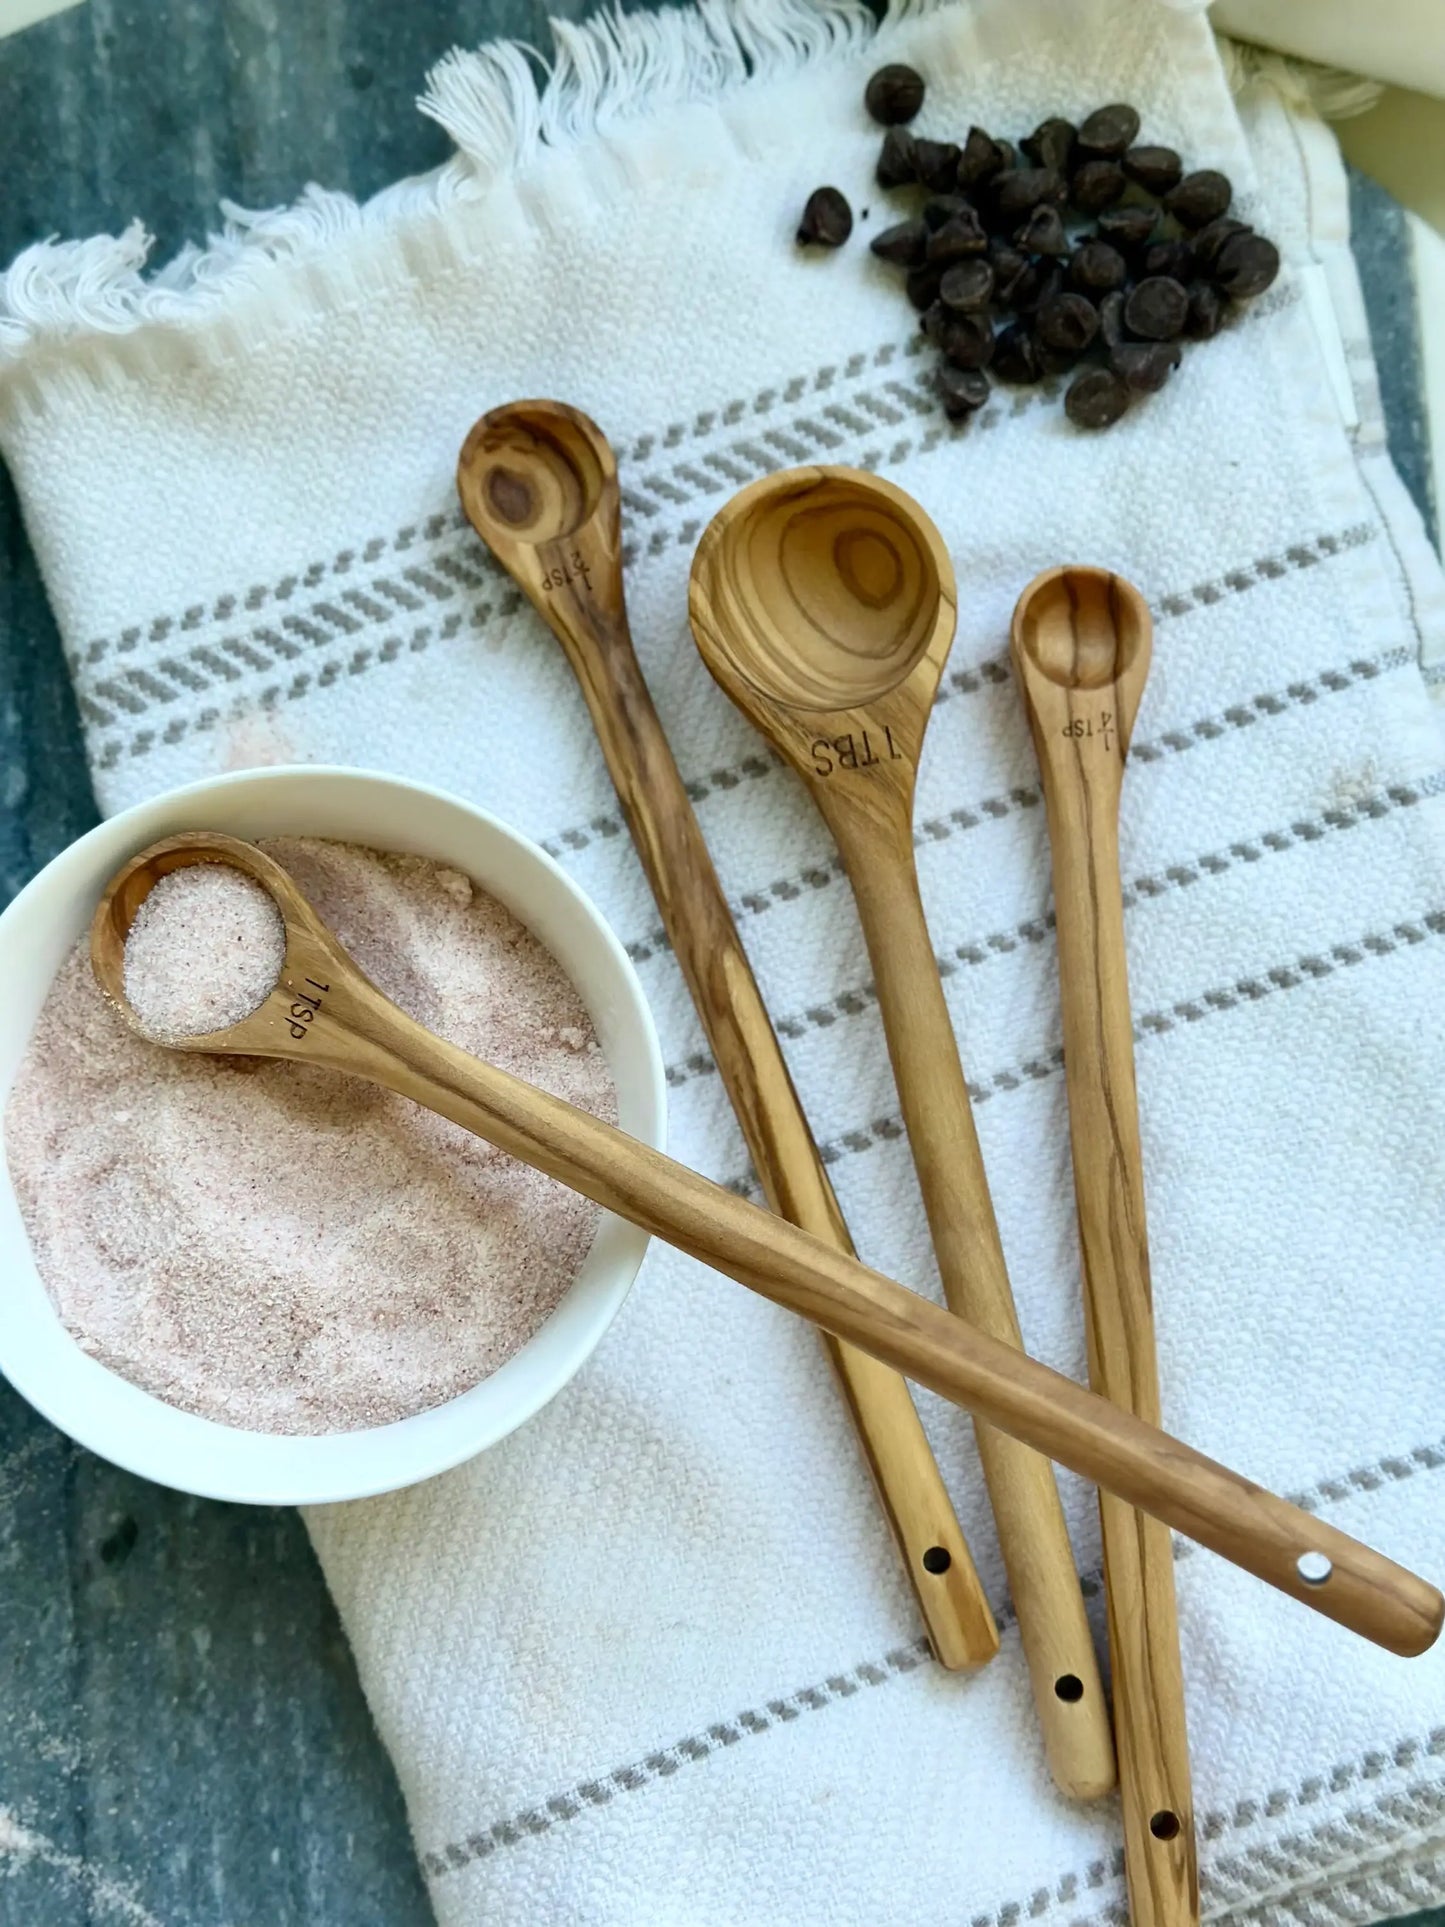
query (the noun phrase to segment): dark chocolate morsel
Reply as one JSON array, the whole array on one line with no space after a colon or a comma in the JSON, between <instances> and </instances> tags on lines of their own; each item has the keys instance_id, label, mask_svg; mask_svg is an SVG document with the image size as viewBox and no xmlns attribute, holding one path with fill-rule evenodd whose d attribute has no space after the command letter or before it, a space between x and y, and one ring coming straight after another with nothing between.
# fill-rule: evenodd
<instances>
[{"instance_id":1,"label":"dark chocolate morsel","mask_svg":"<svg viewBox=\"0 0 1445 1927\"><path fill-rule=\"evenodd\" d=\"M1092 367L1079 374L1070 386L1065 396L1064 407L1069 419L1077 426L1090 429L1107 428L1117 422L1129 408L1130 390L1122 379L1107 368Z\"/></svg>"},{"instance_id":2,"label":"dark chocolate morsel","mask_svg":"<svg viewBox=\"0 0 1445 1927\"><path fill-rule=\"evenodd\" d=\"M865 107L875 121L888 126L901 124L913 120L922 105L925 89L923 78L915 69L903 64L889 64L875 72L868 81L864 94Z\"/></svg>"},{"instance_id":3,"label":"dark chocolate morsel","mask_svg":"<svg viewBox=\"0 0 1445 1927\"><path fill-rule=\"evenodd\" d=\"M1182 176L1182 163L1179 154L1170 147L1155 145L1138 145L1127 149L1122 158L1122 165L1127 176L1147 192L1158 197L1168 193L1178 184Z\"/></svg>"},{"instance_id":4,"label":"dark chocolate morsel","mask_svg":"<svg viewBox=\"0 0 1445 1927\"><path fill-rule=\"evenodd\" d=\"M1127 295L1124 308L1125 326L1132 336L1151 341L1170 341L1182 333L1188 312L1188 295L1185 287L1169 276L1152 276L1138 283Z\"/></svg>"},{"instance_id":5,"label":"dark chocolate morsel","mask_svg":"<svg viewBox=\"0 0 1445 1927\"><path fill-rule=\"evenodd\" d=\"M853 217L848 201L838 189L830 186L817 188L809 197L798 226L796 238L800 244L837 248L845 243L852 231Z\"/></svg>"}]
</instances>

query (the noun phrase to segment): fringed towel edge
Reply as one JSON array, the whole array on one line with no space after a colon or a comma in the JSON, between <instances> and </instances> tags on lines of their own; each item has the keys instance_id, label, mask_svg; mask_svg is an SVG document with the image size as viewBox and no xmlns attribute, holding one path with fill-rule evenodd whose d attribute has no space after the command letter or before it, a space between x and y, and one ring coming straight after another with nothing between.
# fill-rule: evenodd
<instances>
[{"instance_id":1,"label":"fringed towel edge","mask_svg":"<svg viewBox=\"0 0 1445 1927\"><path fill-rule=\"evenodd\" d=\"M694 8L629 14L614 6L583 23L554 21L551 61L516 42L447 53L431 72L417 106L446 130L458 151L442 168L386 188L367 202L312 184L289 206L257 211L222 202L223 226L201 247L189 244L157 272L146 272L153 239L139 218L118 235L39 242L24 250L0 278L0 377L36 352L88 336L104 341L156 325L168 334L227 317L247 296L297 321L316 303L276 287L278 267L323 263L345 241L415 236L422 262L434 252L423 233L427 222L483 195L494 179L526 169L544 149L562 148L668 106L722 102L741 90L885 44L898 27L961 0L890 0L880 21L858 0L700 0ZM342 272L335 298L376 289L376 251L360 247Z\"/></svg>"}]
</instances>

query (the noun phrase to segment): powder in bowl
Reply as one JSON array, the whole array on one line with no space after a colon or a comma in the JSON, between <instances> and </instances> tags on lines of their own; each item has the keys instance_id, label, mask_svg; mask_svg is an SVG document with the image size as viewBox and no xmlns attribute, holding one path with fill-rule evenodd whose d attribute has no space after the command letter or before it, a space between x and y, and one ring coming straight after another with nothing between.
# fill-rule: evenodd
<instances>
[{"instance_id":1,"label":"powder in bowl","mask_svg":"<svg viewBox=\"0 0 1445 1927\"><path fill-rule=\"evenodd\" d=\"M151 1037L171 1042L224 1029L252 1014L264 1002L280 976L286 946L285 927L277 906L263 886L228 862L204 862L183 866L160 877L140 904L125 943L124 989L134 1014Z\"/></svg>"},{"instance_id":2,"label":"powder in bowl","mask_svg":"<svg viewBox=\"0 0 1445 1927\"><path fill-rule=\"evenodd\" d=\"M470 1389L525 1344L555 1309L588 1256L601 1214L590 1201L405 1098L312 1065L164 1049L133 1031L98 990L83 942L60 969L40 1015L4 1112L5 1151L40 1277L72 1338L103 1365L179 1408L249 1430L297 1434L337 1432L401 1420ZM616 1095L585 1004L560 965L519 920L454 867L310 838L264 843L368 976L415 1019L460 1048L613 1122Z\"/></svg>"}]
</instances>

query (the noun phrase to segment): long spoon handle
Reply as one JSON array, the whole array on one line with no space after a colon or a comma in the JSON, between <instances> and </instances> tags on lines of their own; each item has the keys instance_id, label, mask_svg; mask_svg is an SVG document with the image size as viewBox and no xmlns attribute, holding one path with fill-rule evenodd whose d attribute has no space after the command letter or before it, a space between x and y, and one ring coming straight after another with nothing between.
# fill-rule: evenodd
<instances>
[{"instance_id":1,"label":"long spoon handle","mask_svg":"<svg viewBox=\"0 0 1445 1927\"><path fill-rule=\"evenodd\" d=\"M276 1047L251 1046L260 1053L295 1057L373 1080L423 1104L884 1363L1168 1523L1298 1600L1403 1656L1424 1652L1439 1634L1445 1603L1437 1589L1392 1561L1107 1402L1004 1342L974 1329L935 1304L580 1110L448 1045L406 1017L352 967L337 946L316 941L313 960L336 971L325 1005L302 1045L288 1046L278 1019ZM289 991L270 1000L283 1012Z\"/></svg>"},{"instance_id":2,"label":"long spoon handle","mask_svg":"<svg viewBox=\"0 0 1445 1927\"><path fill-rule=\"evenodd\" d=\"M1090 1382L1096 1392L1156 1426L1161 1419L1115 824L1100 800L1044 764L1052 851L1070 1131L1084 1276L1084 1299ZM1183 1927L1199 1918L1198 1873L1171 1535L1167 1526L1102 1493L1100 1505L1114 1706L1125 1834L1125 1854L1133 1927Z\"/></svg>"},{"instance_id":3,"label":"long spoon handle","mask_svg":"<svg viewBox=\"0 0 1445 1927\"><path fill-rule=\"evenodd\" d=\"M577 638L558 631L582 687L623 811L766 1197L774 1211L851 1256L852 1244L694 813L621 618L621 626ZM997 1653L999 1633L906 1381L867 1354L824 1333L824 1341L936 1655L950 1670L977 1667Z\"/></svg>"},{"instance_id":4,"label":"long spoon handle","mask_svg":"<svg viewBox=\"0 0 1445 1927\"><path fill-rule=\"evenodd\" d=\"M1072 1159L1081 1251L1090 1382L1095 1391L1154 1425L1161 1415L1118 849L1119 802L1127 745L1149 667L1150 625L1142 599L1124 585L1103 585L1094 574L1074 570L1057 579L1075 586L1073 602L1030 588L1021 599L1012 653L1041 769L1050 840ZM1100 1508L1114 1707L1131 1917L1134 1927L1191 1927L1199 1918L1198 1867L1171 1535L1167 1526L1102 1493Z\"/></svg>"},{"instance_id":5,"label":"long spoon handle","mask_svg":"<svg viewBox=\"0 0 1445 1927\"><path fill-rule=\"evenodd\" d=\"M958 1049L921 903L906 826L885 851L853 828L859 819L840 815L833 824L857 899L899 1097L949 1309L1019 1352L1023 1344ZM1078 1799L1098 1797L1115 1784L1114 1753L1108 1710L1052 1465L1005 1433L980 1424L977 1440L1051 1771L1062 1788Z\"/></svg>"}]
</instances>

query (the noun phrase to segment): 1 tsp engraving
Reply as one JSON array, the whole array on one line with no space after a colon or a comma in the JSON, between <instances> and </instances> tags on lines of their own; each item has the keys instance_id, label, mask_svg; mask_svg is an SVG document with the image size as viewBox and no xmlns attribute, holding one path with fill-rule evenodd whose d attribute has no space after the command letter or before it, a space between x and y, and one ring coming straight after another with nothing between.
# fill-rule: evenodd
<instances>
[{"instance_id":1,"label":"1 tsp engraving","mask_svg":"<svg viewBox=\"0 0 1445 1927\"><path fill-rule=\"evenodd\" d=\"M1097 719L1093 717L1075 718L1065 725L1060 733L1064 738L1079 739L1091 739L1097 737L1102 739L1102 747L1106 752L1111 750L1116 725L1112 712L1102 711Z\"/></svg>"},{"instance_id":2,"label":"1 tsp engraving","mask_svg":"<svg viewBox=\"0 0 1445 1927\"><path fill-rule=\"evenodd\" d=\"M546 572L542 579L542 588L548 592L571 586L579 580L589 594L591 589L590 578L590 565L579 550L574 549L570 557Z\"/></svg>"},{"instance_id":3,"label":"1 tsp engraving","mask_svg":"<svg viewBox=\"0 0 1445 1927\"><path fill-rule=\"evenodd\" d=\"M304 981L318 995L310 996L303 991L297 991L289 1012L290 1021L289 1026L291 1037L299 1041L304 1039L321 1006L321 998L329 991L330 985L316 982L308 977Z\"/></svg>"}]
</instances>

